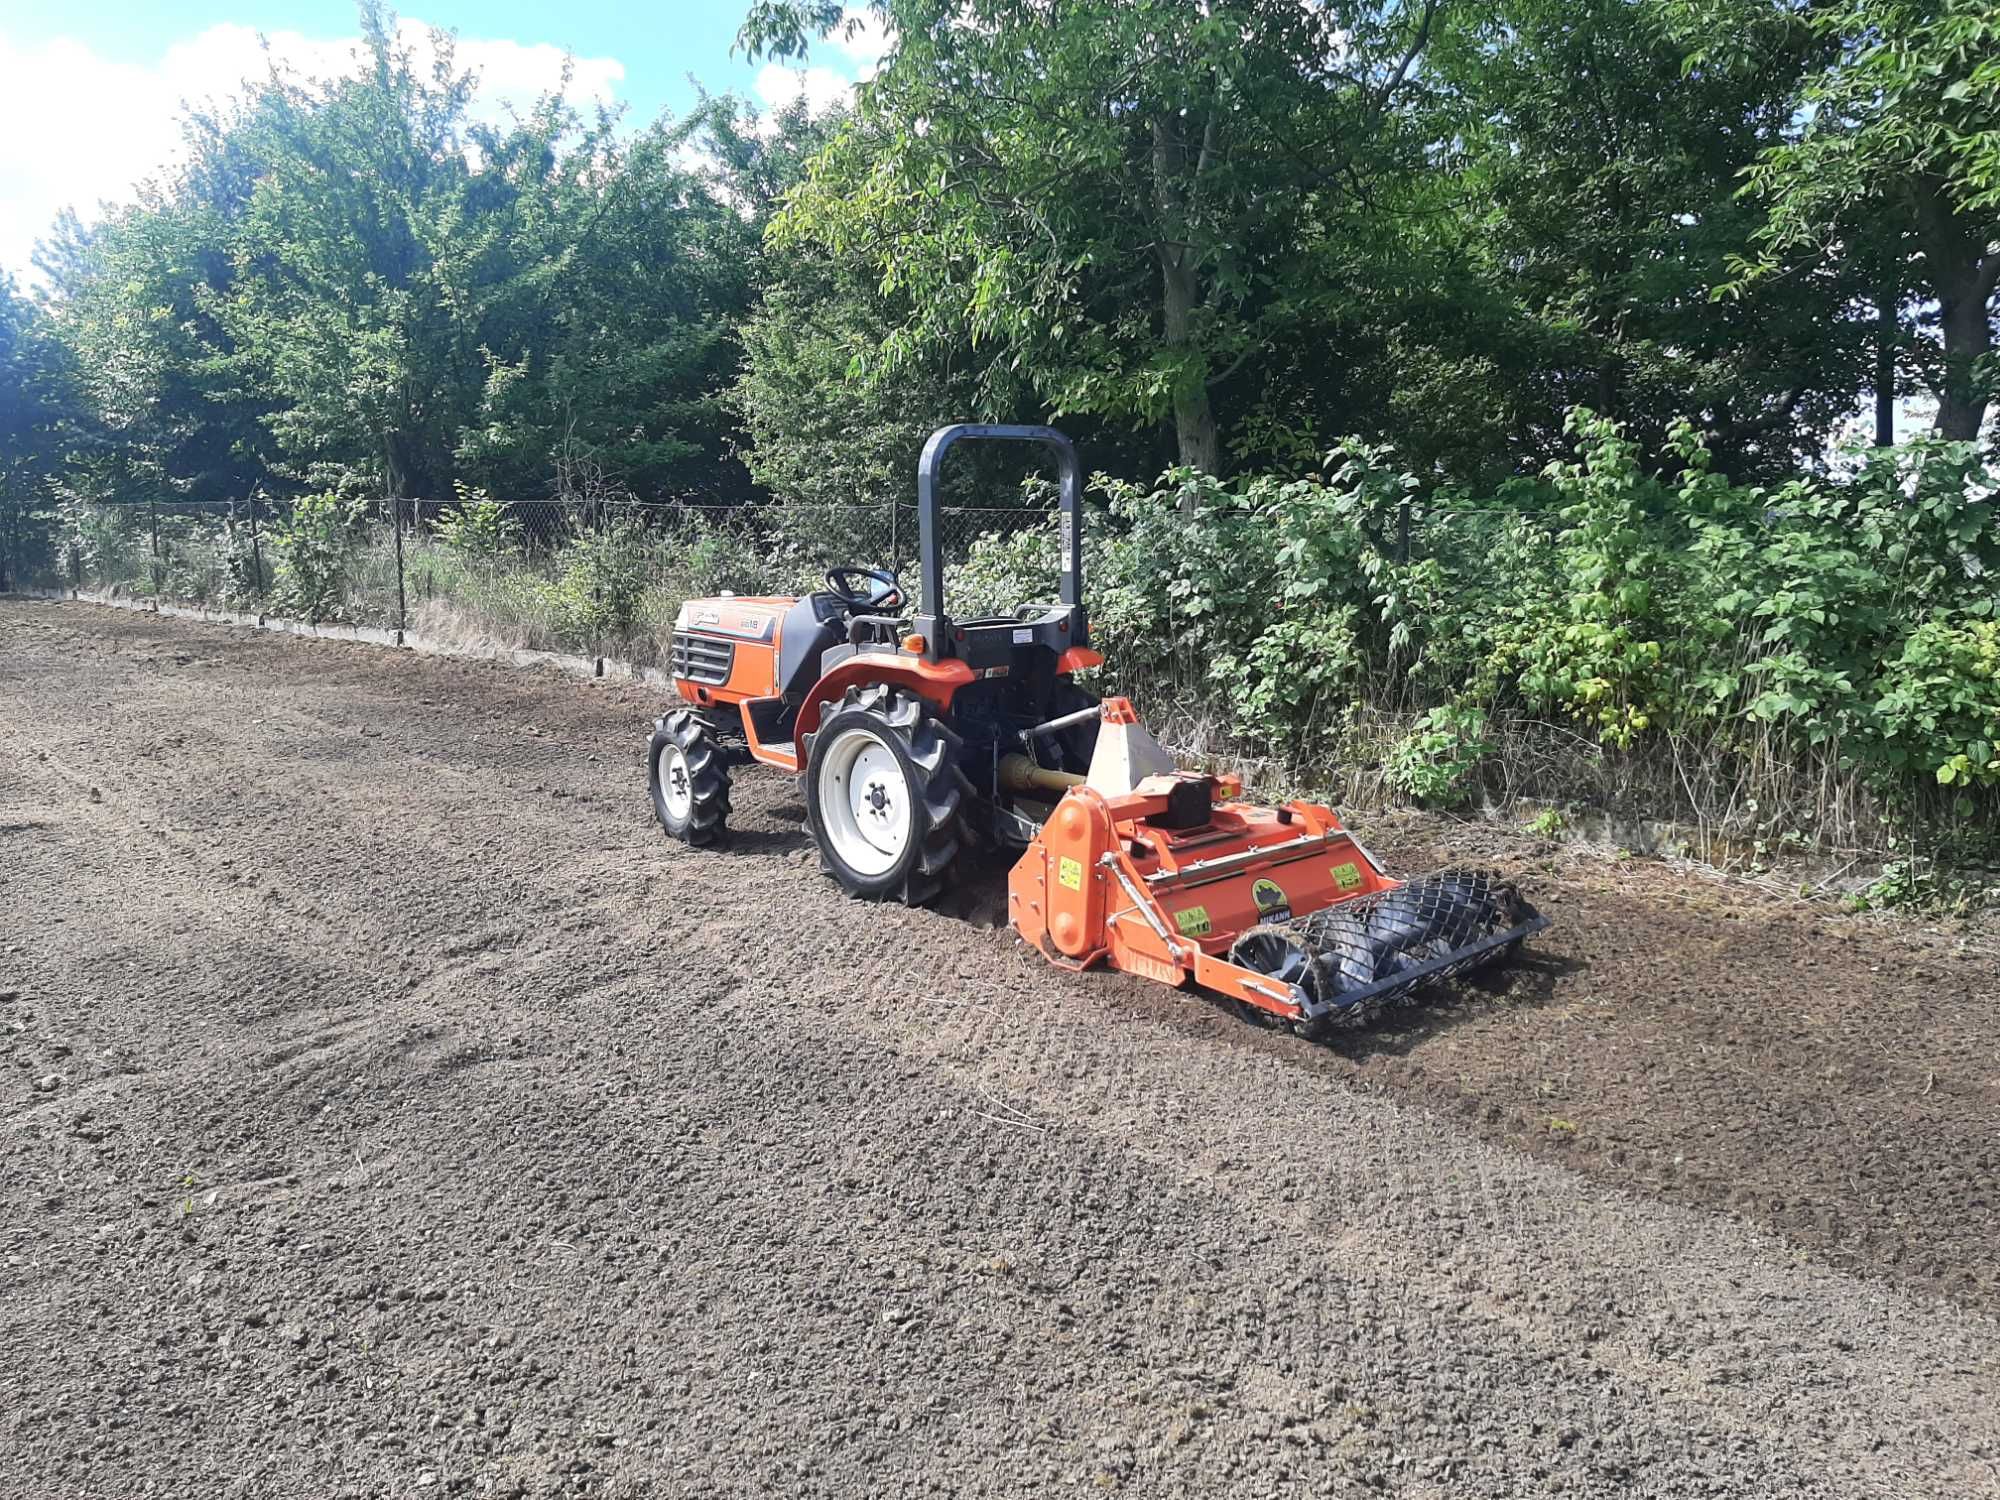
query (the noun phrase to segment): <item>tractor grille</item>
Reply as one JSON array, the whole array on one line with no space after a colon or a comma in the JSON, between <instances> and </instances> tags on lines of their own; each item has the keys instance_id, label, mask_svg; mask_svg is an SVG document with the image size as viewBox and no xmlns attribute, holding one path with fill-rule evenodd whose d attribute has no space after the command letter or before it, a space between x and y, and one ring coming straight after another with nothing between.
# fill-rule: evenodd
<instances>
[{"instance_id":1,"label":"tractor grille","mask_svg":"<svg viewBox=\"0 0 2000 1500\"><path fill-rule=\"evenodd\" d=\"M677 632L672 637L671 658L672 672L675 677L709 685L723 685L728 681L733 667L734 643L705 636Z\"/></svg>"}]
</instances>

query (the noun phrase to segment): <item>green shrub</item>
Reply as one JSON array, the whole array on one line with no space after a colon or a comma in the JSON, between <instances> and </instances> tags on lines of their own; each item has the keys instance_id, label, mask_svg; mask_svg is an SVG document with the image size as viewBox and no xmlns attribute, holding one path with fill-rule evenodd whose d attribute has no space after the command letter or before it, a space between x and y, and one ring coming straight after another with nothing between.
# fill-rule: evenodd
<instances>
[{"instance_id":1,"label":"green shrub","mask_svg":"<svg viewBox=\"0 0 2000 1500\"><path fill-rule=\"evenodd\" d=\"M2000 532L1993 497L2000 483L1975 446L1924 439L1866 455L1849 477L1742 486L1714 472L1693 429L1678 428L1669 472L1651 472L1619 426L1581 410L1571 416L1574 458L1476 495L1440 489L1403 470L1388 450L1345 443L1315 477L1251 475L1231 480L1175 469L1150 486L1098 478L1085 531L1086 591L1105 689L1130 693L1183 743L1258 760L1292 786L1329 787L1342 760L1373 769L1392 792L1436 805L1462 804L1482 783L1568 804L1619 801L1645 815L1692 811L1762 845L1888 837L1929 857L1977 863L2000 836ZM787 592L815 586L819 569L887 514L855 507L839 531L817 508L769 504L728 514L614 507L614 520L530 556L502 505L464 490L428 538L411 544L405 576L412 602L440 604L439 623L530 643L657 660L680 601L721 592ZM385 528L355 557L353 514L319 495L269 534L283 608L316 619L357 607L378 618L396 577ZM946 559L947 608L963 618L1057 596L1057 530L1040 494L1026 495L1022 524L1004 526ZM151 562L139 511L65 504L65 539L98 577L142 575ZM218 533L172 532L170 588L242 590L241 534L226 525Z\"/></svg>"},{"instance_id":2,"label":"green shrub","mask_svg":"<svg viewBox=\"0 0 2000 1500\"><path fill-rule=\"evenodd\" d=\"M1297 778L1326 784L1330 759L1372 748L1351 734L1357 710L1404 724L1383 754L1386 784L1421 801L1448 805L1470 795L1499 719L1531 726L1573 762L1604 766L1602 785L1628 787L1650 756L1659 765L1652 794L1732 808L1756 838L1820 838L1821 804L1839 807L1850 837L1860 816L1921 819L1934 842L1963 828L2000 826L2000 631L1995 477L1971 445L1923 440L1870 454L1852 479L1742 487L1715 473L1691 429L1677 431L1680 473L1650 474L1618 426L1581 410L1571 418L1577 458L1484 495L1428 492L1384 450L1346 444L1320 479L1217 478L1174 470L1151 488L1100 479L1085 559L1094 631L1113 684L1140 697L1152 716L1226 726L1235 751L1275 760ZM994 607L1054 594L1056 551L1052 526L982 539L949 578L948 596ZM1512 781L1535 795L1570 796L1537 762Z\"/></svg>"},{"instance_id":3,"label":"green shrub","mask_svg":"<svg viewBox=\"0 0 2000 1500\"><path fill-rule=\"evenodd\" d=\"M125 505L106 505L64 490L57 507L65 559L80 572L87 583L104 586L131 581L144 573L143 549L136 524L139 509Z\"/></svg>"},{"instance_id":4,"label":"green shrub","mask_svg":"<svg viewBox=\"0 0 2000 1500\"><path fill-rule=\"evenodd\" d=\"M247 523L229 517L223 523L217 547L220 601L234 610L252 607L264 597L268 586L260 561L261 548Z\"/></svg>"},{"instance_id":5,"label":"green shrub","mask_svg":"<svg viewBox=\"0 0 2000 1500\"><path fill-rule=\"evenodd\" d=\"M630 635L639 617L649 579L649 553L643 529L631 520L620 520L581 534L564 545L556 557L556 576L546 587L547 602L556 629L565 644L589 651Z\"/></svg>"},{"instance_id":6,"label":"green shrub","mask_svg":"<svg viewBox=\"0 0 2000 1500\"><path fill-rule=\"evenodd\" d=\"M434 529L437 540L463 558L490 561L514 550L520 539L520 522L507 514L504 506L481 489L471 489L458 482L454 486L457 504L437 519Z\"/></svg>"},{"instance_id":7,"label":"green shrub","mask_svg":"<svg viewBox=\"0 0 2000 1500\"><path fill-rule=\"evenodd\" d=\"M1036 525L1015 530L982 534L973 540L963 561L947 561L944 589L948 612L958 618L1005 614L1025 603L1055 599L1059 588L1059 541L1052 525Z\"/></svg>"},{"instance_id":8,"label":"green shrub","mask_svg":"<svg viewBox=\"0 0 2000 1500\"><path fill-rule=\"evenodd\" d=\"M725 591L737 593L765 593L784 589L798 569L794 560L776 553L745 528L711 521L696 514L681 532L660 538L653 547L654 572L659 585L683 598L711 596Z\"/></svg>"},{"instance_id":9,"label":"green shrub","mask_svg":"<svg viewBox=\"0 0 2000 1500\"><path fill-rule=\"evenodd\" d=\"M1391 787L1426 805L1441 808L1459 806L1469 800L1475 788L1478 769L1483 760L1496 749L1486 738L1486 714L1478 708L1448 705L1428 710L1389 755L1384 774Z\"/></svg>"},{"instance_id":10,"label":"green shrub","mask_svg":"<svg viewBox=\"0 0 2000 1500\"><path fill-rule=\"evenodd\" d=\"M344 502L329 492L299 498L290 516L271 529L271 541L276 560L273 603L279 613L295 615L312 622L342 619L353 528L358 523L360 507L357 502Z\"/></svg>"},{"instance_id":11,"label":"green shrub","mask_svg":"<svg viewBox=\"0 0 2000 1500\"><path fill-rule=\"evenodd\" d=\"M2000 786L2000 625L1993 621L1934 618L1919 624L1906 638L1899 656L1884 664L1875 688L1880 694L1869 710L1883 763L1929 775L1943 786L1986 787Z\"/></svg>"},{"instance_id":12,"label":"green shrub","mask_svg":"<svg viewBox=\"0 0 2000 1500\"><path fill-rule=\"evenodd\" d=\"M1555 842L1566 831L1569 825L1567 816L1558 808L1549 806L1526 821L1523 826L1525 831L1546 842Z\"/></svg>"}]
</instances>

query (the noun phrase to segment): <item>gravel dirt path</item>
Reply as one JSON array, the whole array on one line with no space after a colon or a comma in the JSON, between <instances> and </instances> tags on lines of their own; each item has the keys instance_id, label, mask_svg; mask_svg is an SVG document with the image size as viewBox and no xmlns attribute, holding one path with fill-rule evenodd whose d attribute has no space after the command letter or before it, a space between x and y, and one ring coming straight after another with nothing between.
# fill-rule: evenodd
<instances>
[{"instance_id":1,"label":"gravel dirt path","mask_svg":"<svg viewBox=\"0 0 2000 1500\"><path fill-rule=\"evenodd\" d=\"M763 770L739 775L737 849L706 855L663 842L648 819L638 749L658 703L644 690L67 604L0 603L0 1493L23 1496L1288 1494L2000 1495L1999 1036L1993 956L1949 936L1831 917L1665 869L1507 853L1558 922L1531 967L1375 1033L1319 1049L1137 980L1059 974L992 926L991 881L945 915L851 904L815 869L792 786ZM1425 824L1376 829L1402 862L1464 851Z\"/></svg>"}]
</instances>

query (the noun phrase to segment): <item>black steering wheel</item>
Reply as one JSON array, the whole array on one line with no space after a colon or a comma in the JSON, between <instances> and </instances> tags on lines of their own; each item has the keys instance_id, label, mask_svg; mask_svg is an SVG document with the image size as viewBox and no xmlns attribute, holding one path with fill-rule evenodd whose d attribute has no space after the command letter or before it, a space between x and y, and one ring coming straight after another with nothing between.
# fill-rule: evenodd
<instances>
[{"instance_id":1,"label":"black steering wheel","mask_svg":"<svg viewBox=\"0 0 2000 1500\"><path fill-rule=\"evenodd\" d=\"M899 579L892 570L843 566L829 569L824 577L830 592L850 610L889 613L902 609L906 601ZM866 583L866 587L857 586L857 582Z\"/></svg>"}]
</instances>

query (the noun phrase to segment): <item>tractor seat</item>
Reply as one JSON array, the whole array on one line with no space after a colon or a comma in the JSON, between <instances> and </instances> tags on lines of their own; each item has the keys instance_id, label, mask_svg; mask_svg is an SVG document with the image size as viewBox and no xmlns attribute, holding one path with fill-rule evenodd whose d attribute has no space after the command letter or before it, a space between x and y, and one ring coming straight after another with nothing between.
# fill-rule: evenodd
<instances>
[{"instance_id":1,"label":"tractor seat","mask_svg":"<svg viewBox=\"0 0 2000 1500\"><path fill-rule=\"evenodd\" d=\"M778 674L779 694L794 701L802 697L821 674L824 653L846 641L846 609L836 595L821 592L800 599L788 608L780 628Z\"/></svg>"}]
</instances>

